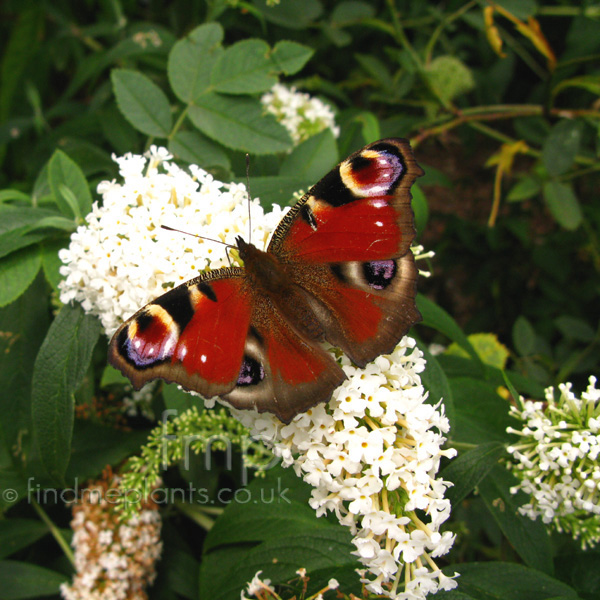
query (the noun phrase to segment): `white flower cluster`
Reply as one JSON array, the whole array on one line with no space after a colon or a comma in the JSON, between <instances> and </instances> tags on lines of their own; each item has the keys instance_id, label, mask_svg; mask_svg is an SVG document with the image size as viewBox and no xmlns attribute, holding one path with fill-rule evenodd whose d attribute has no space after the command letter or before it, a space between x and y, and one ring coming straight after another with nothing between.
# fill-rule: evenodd
<instances>
[{"instance_id":1,"label":"white flower cluster","mask_svg":"<svg viewBox=\"0 0 600 600\"><path fill-rule=\"evenodd\" d=\"M73 532L72 545L75 551L75 563L76 573L71 584L62 584L60 589L64 600L144 600L148 597L144 589L156 579L155 564L162 551L162 544L160 540L161 518L156 505L144 507L137 516L120 524L114 500L110 501L110 491L116 492L113 486L118 482L114 478L112 484L101 481L86 488L82 499L74 504L72 526Z\"/></svg>"},{"instance_id":2,"label":"white flower cluster","mask_svg":"<svg viewBox=\"0 0 600 600\"><path fill-rule=\"evenodd\" d=\"M518 406L511 406L511 414L523 423L522 429L507 428L509 432L520 436L520 442L507 449L515 460L507 466L521 481L511 490L513 494L521 490L530 496L530 501L519 508L520 512L534 520L539 516L544 523L552 523L560 531L565 530L581 541L583 547L600 542L600 401L600 389L596 389L596 377L590 376L588 389L578 398L572 391L572 383L558 385L558 398L553 387L547 388L545 393L546 403L519 398Z\"/></svg>"},{"instance_id":3,"label":"white flower cluster","mask_svg":"<svg viewBox=\"0 0 600 600\"><path fill-rule=\"evenodd\" d=\"M262 600L266 600L267 598L280 599L280 597L271 585L271 579L260 580L260 576L263 570L259 570L247 585L247 590L248 596L254 596ZM327 586L311 596L306 600L323 600L323 594L328 591L337 589L339 586L339 582L333 578L328 581ZM296 573L305 587L308 582L309 578L307 577L305 568L299 568ZM241 591L241 600L249 600L244 591Z\"/></svg>"},{"instance_id":4,"label":"white flower cluster","mask_svg":"<svg viewBox=\"0 0 600 600\"><path fill-rule=\"evenodd\" d=\"M363 370L353 366L347 358L342 357L342 366L349 378L334 393L328 405L319 405L295 417L289 425L283 425L271 415L235 410L236 416L251 430L252 434L270 444L285 466L293 465L296 473L313 486L311 505L320 517L328 511L334 512L341 523L351 528L357 555L366 568L362 575L369 591L401 600L422 600L427 594L456 587L456 582L442 573L432 559L448 552L456 537L450 532L440 533L440 527L450 514L450 502L443 497L449 483L436 478L441 456L455 456L455 450L441 450L449 425L441 404L434 406L426 402L427 396L418 374L425 368L425 359L412 338L404 337L391 355L381 356ZM427 516L426 523L417 514Z\"/></svg>"},{"instance_id":5,"label":"white flower cluster","mask_svg":"<svg viewBox=\"0 0 600 600\"><path fill-rule=\"evenodd\" d=\"M129 154L113 158L119 165L123 183L104 181L97 186L102 198L102 205L96 202L86 220L72 235L69 247L60 251L59 256L64 264L61 268L60 299L65 304L73 300L80 302L86 311L99 316L107 334L111 335L123 321L148 302L206 269L228 265L225 249L212 242L161 229L163 224L234 245L236 235L248 236L248 201L244 184L222 183L194 164L185 171L170 161L171 157L166 149L153 147L146 156ZM281 219L283 212L277 205L266 215L256 199L251 202L252 220L252 242L261 247Z\"/></svg>"},{"instance_id":6,"label":"white flower cluster","mask_svg":"<svg viewBox=\"0 0 600 600\"><path fill-rule=\"evenodd\" d=\"M278 83L268 92L262 96L261 101L266 111L274 115L277 120L287 129L295 145L328 128L333 132L334 136L338 137L340 132L339 128L335 123L335 116L330 106L306 93L297 92L295 87L290 88Z\"/></svg>"}]
</instances>

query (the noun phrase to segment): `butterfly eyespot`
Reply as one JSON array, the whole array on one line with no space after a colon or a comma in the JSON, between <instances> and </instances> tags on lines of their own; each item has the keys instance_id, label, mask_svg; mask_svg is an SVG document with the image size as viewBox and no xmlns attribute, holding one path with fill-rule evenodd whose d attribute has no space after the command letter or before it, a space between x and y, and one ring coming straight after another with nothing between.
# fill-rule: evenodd
<instances>
[{"instance_id":1,"label":"butterfly eyespot","mask_svg":"<svg viewBox=\"0 0 600 600\"><path fill-rule=\"evenodd\" d=\"M362 263L363 274L368 285L375 289L382 290L389 286L393 281L397 272L396 260L384 260L382 261L374 261Z\"/></svg>"},{"instance_id":2,"label":"butterfly eyespot","mask_svg":"<svg viewBox=\"0 0 600 600\"><path fill-rule=\"evenodd\" d=\"M265 373L263 365L253 358L246 355L244 358L238 377L237 384L239 386L245 386L256 385L265 379Z\"/></svg>"}]
</instances>

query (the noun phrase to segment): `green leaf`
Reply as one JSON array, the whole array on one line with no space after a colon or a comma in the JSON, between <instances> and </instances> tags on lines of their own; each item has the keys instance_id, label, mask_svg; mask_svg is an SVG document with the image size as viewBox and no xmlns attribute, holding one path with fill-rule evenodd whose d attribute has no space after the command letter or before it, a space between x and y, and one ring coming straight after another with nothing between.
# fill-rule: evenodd
<instances>
[{"instance_id":1,"label":"green leaf","mask_svg":"<svg viewBox=\"0 0 600 600\"><path fill-rule=\"evenodd\" d=\"M253 0L253 5L257 7L267 20L271 22L286 28L300 30L305 29L315 20L321 15L323 9L319 0L304 0L301 2L281 2L275 5L264 0Z\"/></svg>"},{"instance_id":2,"label":"green leaf","mask_svg":"<svg viewBox=\"0 0 600 600\"><path fill-rule=\"evenodd\" d=\"M497 394L495 386L489 383L468 377L457 377L449 380L453 396L456 416L455 423L452 433L454 439L461 442L476 444L480 444L492 441L507 442L509 437L506 431L507 427L516 425L513 419L509 415L509 403Z\"/></svg>"},{"instance_id":3,"label":"green leaf","mask_svg":"<svg viewBox=\"0 0 600 600\"><path fill-rule=\"evenodd\" d=\"M361 24L362 20L372 18L375 14L375 8L368 3L355 0L349 0L337 3L330 16L331 24L337 27L345 27L356 24Z\"/></svg>"},{"instance_id":4,"label":"green leaf","mask_svg":"<svg viewBox=\"0 0 600 600\"><path fill-rule=\"evenodd\" d=\"M421 375L422 383L429 394L428 401L434 405L442 399L445 411L452 428L454 425L455 413L453 397L452 391L445 373L434 355L432 355L426 345L419 341L418 346L422 352L427 363L427 367Z\"/></svg>"},{"instance_id":5,"label":"green leaf","mask_svg":"<svg viewBox=\"0 0 600 600\"><path fill-rule=\"evenodd\" d=\"M579 150L582 134L582 123L576 120L564 119L553 125L542 147L542 160L547 172L552 176L560 175L568 171L572 165Z\"/></svg>"},{"instance_id":6,"label":"green leaf","mask_svg":"<svg viewBox=\"0 0 600 600\"><path fill-rule=\"evenodd\" d=\"M294 177L255 177L251 179L251 190L253 197L258 197L262 206L267 210L275 203L284 206L293 205L296 201L292 195L300 190L307 191L306 184L304 180Z\"/></svg>"},{"instance_id":7,"label":"green leaf","mask_svg":"<svg viewBox=\"0 0 600 600\"><path fill-rule=\"evenodd\" d=\"M562 80L552 91L553 98L562 91L570 87L576 87L584 89L590 92L596 96L600 96L600 75L591 74Z\"/></svg>"},{"instance_id":8,"label":"green leaf","mask_svg":"<svg viewBox=\"0 0 600 600\"><path fill-rule=\"evenodd\" d=\"M37 243L43 240L49 233L37 231L39 232L30 233L33 226L23 226L0 234L0 258L4 257L20 249ZM0 218L2 218L2 211L0 211Z\"/></svg>"},{"instance_id":9,"label":"green leaf","mask_svg":"<svg viewBox=\"0 0 600 600\"><path fill-rule=\"evenodd\" d=\"M443 309L421 294L417 294L417 307L423 317L422 324L433 328L442 333L455 342L468 353L471 358L475 360L476 364L481 365L481 361L479 357L466 336L451 316Z\"/></svg>"},{"instance_id":10,"label":"green leaf","mask_svg":"<svg viewBox=\"0 0 600 600\"><path fill-rule=\"evenodd\" d=\"M288 150L291 146L291 139L286 129L281 125L270 115L263 115L262 108L259 101L251 98L237 97L233 98L216 94L205 94L197 101L197 105L190 107L188 114L194 125L203 133L210 138L232 149L255 154L271 154Z\"/></svg>"},{"instance_id":11,"label":"green leaf","mask_svg":"<svg viewBox=\"0 0 600 600\"><path fill-rule=\"evenodd\" d=\"M52 193L61 212L67 217L80 219L91 211L92 199L87 180L78 165L66 154L61 150L55 150L48 164L48 179Z\"/></svg>"},{"instance_id":12,"label":"green leaf","mask_svg":"<svg viewBox=\"0 0 600 600\"><path fill-rule=\"evenodd\" d=\"M525 494L514 495L510 493L510 488L518 483L516 478L507 471L504 467L496 466L488 476L479 484L478 488L487 508L515 550L529 566L549 574L553 574L552 549L547 529L540 519L533 521L517 512L518 507L526 501Z\"/></svg>"},{"instance_id":13,"label":"green leaf","mask_svg":"<svg viewBox=\"0 0 600 600\"><path fill-rule=\"evenodd\" d=\"M298 177L308 182L309 186L314 184L339 162L336 141L330 129L326 129L321 132L309 138L295 148L285 159L280 170L280 176Z\"/></svg>"},{"instance_id":14,"label":"green leaf","mask_svg":"<svg viewBox=\"0 0 600 600\"><path fill-rule=\"evenodd\" d=\"M432 60L426 68L425 72L431 85L444 102L449 102L462 95L466 94L474 88L475 82L471 70L459 59L452 55L439 56Z\"/></svg>"},{"instance_id":15,"label":"green leaf","mask_svg":"<svg viewBox=\"0 0 600 600\"><path fill-rule=\"evenodd\" d=\"M147 135L162 138L168 137L172 126L172 117L168 99L161 89L148 78L139 72L125 69L112 69L111 74L111 79L118 107L121 112L133 127Z\"/></svg>"},{"instance_id":16,"label":"green leaf","mask_svg":"<svg viewBox=\"0 0 600 600\"><path fill-rule=\"evenodd\" d=\"M524 316L519 316L513 325L512 336L515 349L521 356L528 356L532 354L536 345L536 334L530 322Z\"/></svg>"},{"instance_id":17,"label":"green leaf","mask_svg":"<svg viewBox=\"0 0 600 600\"><path fill-rule=\"evenodd\" d=\"M293 41L283 40L277 42L272 51L271 59L277 70L281 71L286 75L292 75L300 71L310 59L314 53L313 49Z\"/></svg>"},{"instance_id":18,"label":"green leaf","mask_svg":"<svg viewBox=\"0 0 600 600\"><path fill-rule=\"evenodd\" d=\"M81 383L90 363L92 352L98 339L101 327L98 318L85 314L80 305L63 307L51 326L37 356L34 367L32 389L32 407L33 423L43 463L49 475L58 483L62 483L70 456L74 414L74 400L73 395Z\"/></svg>"},{"instance_id":19,"label":"green leaf","mask_svg":"<svg viewBox=\"0 0 600 600\"><path fill-rule=\"evenodd\" d=\"M15 200L28 203L31 202L31 197L27 194L15 189L6 189L0 191L0 204L10 201Z\"/></svg>"},{"instance_id":20,"label":"green leaf","mask_svg":"<svg viewBox=\"0 0 600 600\"><path fill-rule=\"evenodd\" d=\"M230 171L231 165L228 156L218 144L195 131L178 131L176 135L169 142L169 151L175 156L184 160L189 163L198 165L205 169L209 167L220 167Z\"/></svg>"},{"instance_id":21,"label":"green leaf","mask_svg":"<svg viewBox=\"0 0 600 600\"><path fill-rule=\"evenodd\" d=\"M162 390L165 405L168 410L175 410L180 415L189 409L195 406L200 413L204 410L204 404L203 399L188 393L181 389L175 384L164 384Z\"/></svg>"},{"instance_id":22,"label":"green leaf","mask_svg":"<svg viewBox=\"0 0 600 600\"><path fill-rule=\"evenodd\" d=\"M169 55L168 68L168 75L170 84L178 98L187 104L191 104L201 95L207 91L210 85L211 73L216 61L224 52L221 43L223 39L224 31L219 23L207 23L194 28L187 37L175 43Z\"/></svg>"},{"instance_id":23,"label":"green leaf","mask_svg":"<svg viewBox=\"0 0 600 600\"><path fill-rule=\"evenodd\" d=\"M0 587L2 600L16 600L54 595L59 595L59 585L66 581L67 577L63 574L32 564L10 560L0 560Z\"/></svg>"},{"instance_id":24,"label":"green leaf","mask_svg":"<svg viewBox=\"0 0 600 600\"><path fill-rule=\"evenodd\" d=\"M68 245L68 239L57 239L55 240L49 240L44 242L41 247L42 268L47 281L52 287L55 292L58 292L58 285L62 278L59 271L60 268L63 264L58 255L59 251Z\"/></svg>"},{"instance_id":25,"label":"green leaf","mask_svg":"<svg viewBox=\"0 0 600 600\"><path fill-rule=\"evenodd\" d=\"M103 371L100 383L101 388L115 384L123 385L127 385L132 386L128 378L124 376L121 372L110 365L107 364Z\"/></svg>"},{"instance_id":26,"label":"green leaf","mask_svg":"<svg viewBox=\"0 0 600 600\"><path fill-rule=\"evenodd\" d=\"M49 325L49 311L44 296L48 290L43 279L40 275L25 293L16 301L0 310L0 357L0 390L10 390L10 394L0 394L0 413L3 417L0 421L1 438L11 450L11 457L17 443L27 455L30 446L26 433L31 431L31 383L34 360ZM6 464L1 471L4 478Z\"/></svg>"},{"instance_id":27,"label":"green leaf","mask_svg":"<svg viewBox=\"0 0 600 600\"><path fill-rule=\"evenodd\" d=\"M253 94L267 91L277 82L277 78L270 73L273 69L270 57L270 49L267 43L259 39L245 39L229 47L217 60L211 74L211 83L214 90L218 92L230 94Z\"/></svg>"},{"instance_id":28,"label":"green leaf","mask_svg":"<svg viewBox=\"0 0 600 600\"><path fill-rule=\"evenodd\" d=\"M559 224L566 229L573 231L579 227L583 220L583 214L578 200L571 186L557 181L550 181L544 184L543 190L545 202L552 215Z\"/></svg>"},{"instance_id":29,"label":"green leaf","mask_svg":"<svg viewBox=\"0 0 600 600\"><path fill-rule=\"evenodd\" d=\"M413 184L411 189L412 201L411 203L415 218L415 226L419 235L425 231L429 216L429 208L427 200L422 188L417 184Z\"/></svg>"},{"instance_id":30,"label":"green leaf","mask_svg":"<svg viewBox=\"0 0 600 600\"><path fill-rule=\"evenodd\" d=\"M540 193L542 189L541 183L538 178L531 176L525 176L516 183L507 194L507 200L510 202L519 202L533 197Z\"/></svg>"},{"instance_id":31,"label":"green leaf","mask_svg":"<svg viewBox=\"0 0 600 600\"><path fill-rule=\"evenodd\" d=\"M477 353L483 363L493 366L499 369L504 369L507 360L510 354L509 350L502 344L499 341L496 335L492 333L476 333L468 336L468 339ZM444 351L448 354L469 357L468 353L455 343L453 343Z\"/></svg>"},{"instance_id":32,"label":"green leaf","mask_svg":"<svg viewBox=\"0 0 600 600\"><path fill-rule=\"evenodd\" d=\"M593 328L588 323L581 319L565 315L557 318L554 322L563 335L568 338L587 343L591 343L595 338L596 334Z\"/></svg>"},{"instance_id":33,"label":"green leaf","mask_svg":"<svg viewBox=\"0 0 600 600\"><path fill-rule=\"evenodd\" d=\"M499 442L488 442L480 445L454 458L442 472L442 478L455 484L447 490L446 495L453 507L458 505L498 463L499 459L506 453L504 445Z\"/></svg>"},{"instance_id":34,"label":"green leaf","mask_svg":"<svg viewBox=\"0 0 600 600\"><path fill-rule=\"evenodd\" d=\"M6 557L30 545L45 535L49 533L48 527L39 520L15 518L0 520L0 558Z\"/></svg>"},{"instance_id":35,"label":"green leaf","mask_svg":"<svg viewBox=\"0 0 600 600\"><path fill-rule=\"evenodd\" d=\"M450 576L459 572L460 592L471 598L479 600L581 600L572 588L546 574L519 564L499 562L464 563L451 565L443 569L444 573ZM454 592L439 592L433 597L442 600L454 598Z\"/></svg>"},{"instance_id":36,"label":"green leaf","mask_svg":"<svg viewBox=\"0 0 600 600\"><path fill-rule=\"evenodd\" d=\"M130 455L138 452L142 444L147 440L148 432L142 430L132 431L120 431L113 428L89 421L78 419L75 423L70 460L66 474L66 479L78 483L86 479L98 477L107 465L117 465Z\"/></svg>"},{"instance_id":37,"label":"green leaf","mask_svg":"<svg viewBox=\"0 0 600 600\"><path fill-rule=\"evenodd\" d=\"M0 307L6 306L14 301L18 298L26 291L33 281L41 266L41 254L38 246L30 246L14 252L0 260Z\"/></svg>"}]
</instances>

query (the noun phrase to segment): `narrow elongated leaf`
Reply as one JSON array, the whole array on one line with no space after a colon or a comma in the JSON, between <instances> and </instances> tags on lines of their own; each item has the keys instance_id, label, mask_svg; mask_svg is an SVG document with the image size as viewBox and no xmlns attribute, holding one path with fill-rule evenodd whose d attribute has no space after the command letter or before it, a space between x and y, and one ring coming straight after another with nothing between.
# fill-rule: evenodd
<instances>
[{"instance_id":1,"label":"narrow elongated leaf","mask_svg":"<svg viewBox=\"0 0 600 600\"><path fill-rule=\"evenodd\" d=\"M100 333L100 324L97 318L85 314L80 305L63 307L51 326L35 361L32 388L32 411L34 428L44 466L51 477L61 484L69 461L74 414L73 393L80 385L91 360L91 355Z\"/></svg>"},{"instance_id":2,"label":"narrow elongated leaf","mask_svg":"<svg viewBox=\"0 0 600 600\"><path fill-rule=\"evenodd\" d=\"M456 572L460 573L458 580L460 584L459 590L470 598L484 600L581 600L573 588L558 580L546 574L517 563L499 562L466 563L444 567L443 572L450 577ZM442 600L454 598L453 592L439 592L433 597Z\"/></svg>"},{"instance_id":3,"label":"narrow elongated leaf","mask_svg":"<svg viewBox=\"0 0 600 600\"><path fill-rule=\"evenodd\" d=\"M0 520L0 557L4 558L33 543L48 533L49 529L43 522L32 519L25 519L15 518Z\"/></svg>"},{"instance_id":4,"label":"narrow elongated leaf","mask_svg":"<svg viewBox=\"0 0 600 600\"><path fill-rule=\"evenodd\" d=\"M228 48L217 60L211 74L211 84L215 91L230 94L250 94L263 92L268 90L277 82L277 78L272 74L273 68L270 57L270 49L267 43L259 39L247 39L236 43Z\"/></svg>"},{"instance_id":5,"label":"narrow elongated leaf","mask_svg":"<svg viewBox=\"0 0 600 600\"><path fill-rule=\"evenodd\" d=\"M39 246L31 246L19 250L8 255L0 259L0 307L6 306L21 296L32 283L41 266L41 256Z\"/></svg>"},{"instance_id":6,"label":"narrow elongated leaf","mask_svg":"<svg viewBox=\"0 0 600 600\"><path fill-rule=\"evenodd\" d=\"M137 129L147 135L164 138L169 136L172 125L172 118L168 99L161 89L148 78L139 72L125 69L112 69L111 74L111 79L118 107L127 120Z\"/></svg>"},{"instance_id":7,"label":"narrow elongated leaf","mask_svg":"<svg viewBox=\"0 0 600 600\"><path fill-rule=\"evenodd\" d=\"M55 239L44 242L41 247L42 268L47 281L57 293L58 291L58 285L62 277L60 274L60 268L63 264L58 255L59 250L60 250L68 245L68 238L61 239Z\"/></svg>"},{"instance_id":8,"label":"narrow elongated leaf","mask_svg":"<svg viewBox=\"0 0 600 600\"><path fill-rule=\"evenodd\" d=\"M466 336L451 316L443 309L421 294L417 294L417 306L423 318L422 324L433 328L445 335L464 349L475 362L483 368L479 357Z\"/></svg>"},{"instance_id":9,"label":"narrow elongated leaf","mask_svg":"<svg viewBox=\"0 0 600 600\"><path fill-rule=\"evenodd\" d=\"M276 68L281 71L286 75L292 75L300 71L312 56L314 54L314 50L308 47L292 41L282 40L275 45L272 52L271 59Z\"/></svg>"},{"instance_id":10,"label":"narrow elongated leaf","mask_svg":"<svg viewBox=\"0 0 600 600\"><path fill-rule=\"evenodd\" d=\"M514 420L509 417L508 411L509 407L508 402L499 396L496 392L496 387L490 383L467 377L449 379L452 390L456 417L452 437L458 441L475 444L485 443L491 441L506 442L510 439L506 431L507 427L515 425Z\"/></svg>"},{"instance_id":11,"label":"narrow elongated leaf","mask_svg":"<svg viewBox=\"0 0 600 600\"><path fill-rule=\"evenodd\" d=\"M192 103L209 88L212 70L218 58L225 52L221 46L224 33L220 23L207 23L195 28L187 37L175 43L169 55L168 68L169 81L173 90L180 100L188 104Z\"/></svg>"},{"instance_id":12,"label":"narrow elongated leaf","mask_svg":"<svg viewBox=\"0 0 600 600\"><path fill-rule=\"evenodd\" d=\"M10 560L0 560L0 594L3 600L18 600L30 598L36 598L59 594L59 585L67 580L65 575L36 565Z\"/></svg>"},{"instance_id":13,"label":"narrow elongated leaf","mask_svg":"<svg viewBox=\"0 0 600 600\"><path fill-rule=\"evenodd\" d=\"M543 193L546 204L552 215L561 226L568 230L572 231L578 228L581 224L583 220L583 214L578 200L571 186L557 181L548 181L543 188Z\"/></svg>"},{"instance_id":14,"label":"narrow elongated leaf","mask_svg":"<svg viewBox=\"0 0 600 600\"><path fill-rule=\"evenodd\" d=\"M479 445L475 448L464 453L452 460L450 464L443 470L442 475L443 479L451 481L455 485L447 490L446 496L454 507L461 502L498 463L499 458L505 453L504 445L499 442L490 442Z\"/></svg>"},{"instance_id":15,"label":"narrow elongated leaf","mask_svg":"<svg viewBox=\"0 0 600 600\"><path fill-rule=\"evenodd\" d=\"M520 514L517 509L526 499L524 494L512 495L509 489L518 482L504 467L496 466L484 480L479 484L478 488L487 508L515 550L528 565L548 574L553 574L552 549L546 526L540 520L534 521Z\"/></svg>"},{"instance_id":16,"label":"narrow elongated leaf","mask_svg":"<svg viewBox=\"0 0 600 600\"><path fill-rule=\"evenodd\" d=\"M60 150L56 150L49 161L48 168L48 179L52 193L59 208L63 215L70 218L82 218L91 211L92 199L87 180L78 165L66 154ZM69 191L72 197L68 196Z\"/></svg>"},{"instance_id":17,"label":"narrow elongated leaf","mask_svg":"<svg viewBox=\"0 0 600 600\"><path fill-rule=\"evenodd\" d=\"M262 108L258 100L249 98L233 98L216 94L205 94L198 100L196 105L190 107L188 114L194 125L203 133L210 138L230 148L254 154L270 154L285 151L291 147L291 139L286 129L278 123L269 115L263 115Z\"/></svg>"},{"instance_id":18,"label":"narrow elongated leaf","mask_svg":"<svg viewBox=\"0 0 600 600\"><path fill-rule=\"evenodd\" d=\"M298 146L287 156L282 165L280 171L281 176L297 177L308 182L308 186L314 185L332 168L339 162L335 138L329 128L309 138Z\"/></svg>"}]
</instances>

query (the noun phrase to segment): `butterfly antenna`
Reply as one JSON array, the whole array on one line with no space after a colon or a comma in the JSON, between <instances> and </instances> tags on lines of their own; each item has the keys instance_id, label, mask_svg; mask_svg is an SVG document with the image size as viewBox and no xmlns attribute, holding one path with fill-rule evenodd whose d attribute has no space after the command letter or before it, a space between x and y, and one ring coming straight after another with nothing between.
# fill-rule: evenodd
<instances>
[{"instance_id":1,"label":"butterfly antenna","mask_svg":"<svg viewBox=\"0 0 600 600\"><path fill-rule=\"evenodd\" d=\"M191 233L174 228L164 225L160 225L163 229L176 232L181 233L185 235L189 235L201 239L223 245L229 248L235 249L236 246L223 242L219 240ZM226 256L228 260L230 268L233 265L228 252L226 252Z\"/></svg>"},{"instance_id":2,"label":"butterfly antenna","mask_svg":"<svg viewBox=\"0 0 600 600\"><path fill-rule=\"evenodd\" d=\"M250 192L249 173L250 163L249 159L249 155L247 152L246 157L246 177L247 181L246 186L247 186L248 206L248 211L249 233L248 242L251 243L251 233L252 229L251 224L251 203L252 197Z\"/></svg>"}]
</instances>

